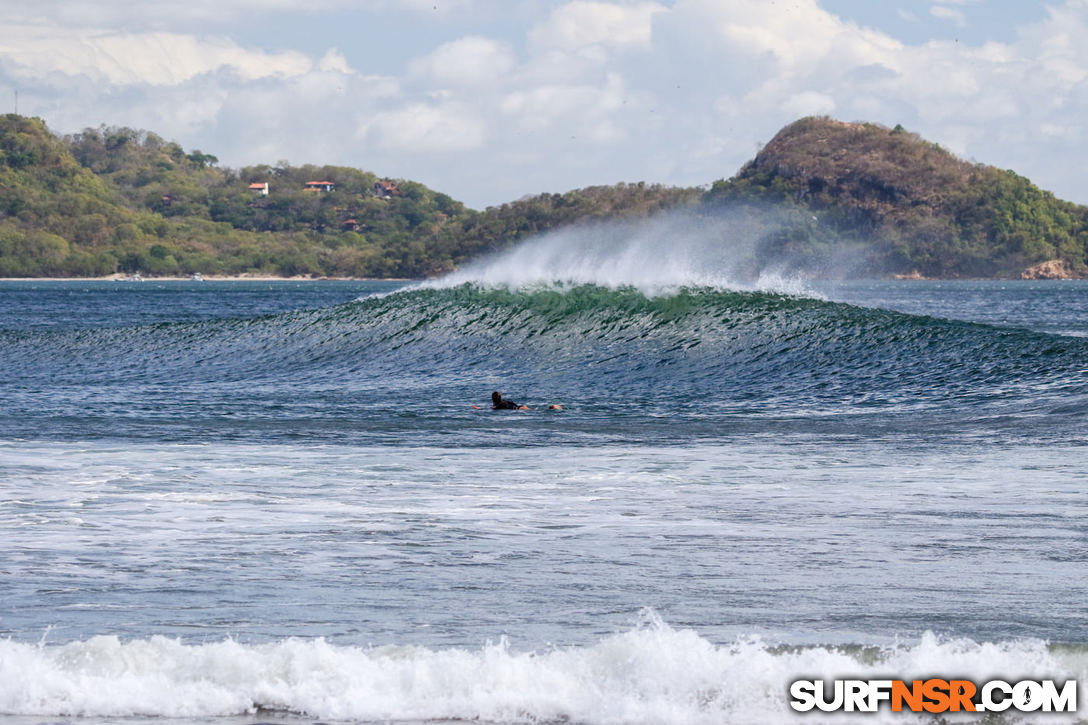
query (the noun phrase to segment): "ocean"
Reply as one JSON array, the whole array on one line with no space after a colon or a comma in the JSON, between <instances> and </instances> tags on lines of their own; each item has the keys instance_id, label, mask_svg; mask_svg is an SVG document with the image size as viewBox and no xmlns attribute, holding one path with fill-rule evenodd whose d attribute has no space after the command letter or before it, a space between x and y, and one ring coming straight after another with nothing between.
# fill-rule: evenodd
<instances>
[{"instance_id":1,"label":"ocean","mask_svg":"<svg viewBox=\"0 0 1088 725\"><path fill-rule=\"evenodd\" d=\"M1073 678L1088 683L1088 290L1086 282L900 281L807 282L773 277L744 283L636 262L528 260L517 255L434 282L2 282L0 290L0 720L16 724L343 722L622 723L929 722L921 716L885 711L875 715L799 715L789 708L788 683L802 677ZM490 411L492 390L533 409Z\"/></svg>"}]
</instances>

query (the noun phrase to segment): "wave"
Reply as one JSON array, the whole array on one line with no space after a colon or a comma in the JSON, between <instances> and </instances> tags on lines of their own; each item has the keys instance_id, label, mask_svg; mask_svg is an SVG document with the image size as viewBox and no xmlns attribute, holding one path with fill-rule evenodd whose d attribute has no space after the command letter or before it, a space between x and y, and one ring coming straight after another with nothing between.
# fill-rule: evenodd
<instances>
[{"instance_id":1,"label":"wave","mask_svg":"<svg viewBox=\"0 0 1088 725\"><path fill-rule=\"evenodd\" d=\"M605 369L609 360L623 359L633 377L695 361L705 374L728 373L730 380L769 373L823 377L830 386L840 377L895 385L942 376L989 380L1006 375L1082 369L1087 359L1088 341L852 306L782 293L684 287L662 296L648 296L630 287L611 288L594 285L542 286L517 291L466 284L446 289L414 289L329 308L256 318L58 332L0 332L0 357L15 376L47 368L50 375L72 373L173 378L180 373L212 376L243 372L247 379L328 367L348 375L358 368L395 361L391 368L448 371L497 359L535 357L551 368L573 362ZM894 381L889 378L909 367L913 374Z\"/></svg>"},{"instance_id":2,"label":"wave","mask_svg":"<svg viewBox=\"0 0 1088 725\"><path fill-rule=\"evenodd\" d=\"M1076 437L1067 417L1053 412L1088 401L1088 340L877 310L776 292L686 288L652 296L634 288L591 285L543 285L521 290L465 284L448 288L414 289L328 308L256 318L60 332L0 332L0 365L13 422L46 409L71 418L101 404L127 415L147 397L156 399L155 417L169 415L199 391L205 410L190 405L184 416L229 415L284 419L291 405L306 420L344 409L353 417L381 410L426 415L435 407L485 400L493 388L589 411L605 405L612 416L683 415L707 419L714 417L821 419L893 411L929 411L961 425L982 421L1014 432L1027 419Z\"/></svg>"},{"instance_id":3,"label":"wave","mask_svg":"<svg viewBox=\"0 0 1088 725\"><path fill-rule=\"evenodd\" d=\"M0 714L45 717L171 717L197 718L277 712L326 719L364 721L430 721L463 720L510 723L761 723L795 718L787 703L788 684L796 678L924 678L949 674L978 681L1053 678L1061 680L1088 677L1088 647L1053 647L1037 640L982 643L927 634L914 643L879 646L772 646L753 636L718 645L689 630L672 628L648 611L641 625L584 647L560 647L538 652L517 652L506 638L478 649L433 649L408 645L360 647L333 644L323 640L288 639L264 644L245 644L230 640L207 644L188 644L161 636L127 641L108 635L59 645L36 645L0 640ZM911 722L911 716L887 712L865 718L872 722ZM819 722L807 715L795 717L800 722Z\"/></svg>"}]
</instances>

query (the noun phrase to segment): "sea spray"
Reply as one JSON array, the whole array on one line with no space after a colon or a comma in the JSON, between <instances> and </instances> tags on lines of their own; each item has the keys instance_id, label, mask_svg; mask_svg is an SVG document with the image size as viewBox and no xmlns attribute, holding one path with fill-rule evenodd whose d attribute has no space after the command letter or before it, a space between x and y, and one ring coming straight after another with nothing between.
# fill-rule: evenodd
<instances>
[{"instance_id":1,"label":"sea spray","mask_svg":"<svg viewBox=\"0 0 1088 725\"><path fill-rule=\"evenodd\" d=\"M771 259L756 263L755 258L763 240L783 224L773 211L731 210L710 215L684 211L664 213L640 220L615 220L574 225L526 239L511 249L467 265L463 269L423 285L431 287L453 287L469 282L485 286L503 286L512 290L555 285L596 285L609 288L630 287L649 295L667 294L678 289L696 287L737 290L755 290L816 296L799 276L788 273L788 265Z\"/></svg>"}]
</instances>

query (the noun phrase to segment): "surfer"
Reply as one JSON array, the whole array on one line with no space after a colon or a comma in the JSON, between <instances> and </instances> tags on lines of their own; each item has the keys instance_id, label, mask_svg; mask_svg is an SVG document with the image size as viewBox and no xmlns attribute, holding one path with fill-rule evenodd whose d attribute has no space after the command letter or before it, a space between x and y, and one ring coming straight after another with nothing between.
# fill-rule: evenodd
<instances>
[{"instance_id":1,"label":"surfer","mask_svg":"<svg viewBox=\"0 0 1088 725\"><path fill-rule=\"evenodd\" d=\"M494 410L531 410L528 406L518 404L510 400L504 400L499 391L493 392L491 397Z\"/></svg>"},{"instance_id":2,"label":"surfer","mask_svg":"<svg viewBox=\"0 0 1088 725\"><path fill-rule=\"evenodd\" d=\"M500 392L496 391L492 393L492 408L495 410L532 410L528 405L520 405L510 400L503 399ZM553 411L563 411L562 405L556 404L552 404L548 406L548 410Z\"/></svg>"}]
</instances>

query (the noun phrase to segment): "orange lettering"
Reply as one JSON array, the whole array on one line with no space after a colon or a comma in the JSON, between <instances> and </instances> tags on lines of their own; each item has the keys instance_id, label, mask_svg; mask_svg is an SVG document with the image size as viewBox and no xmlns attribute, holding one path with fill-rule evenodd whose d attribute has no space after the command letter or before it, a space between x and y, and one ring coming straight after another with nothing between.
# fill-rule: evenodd
<instances>
[{"instance_id":1,"label":"orange lettering","mask_svg":"<svg viewBox=\"0 0 1088 725\"><path fill-rule=\"evenodd\" d=\"M941 713L946 712L949 708L949 683L942 679L932 679L924 682L922 689L923 695L928 701L923 704L923 708L926 712L935 713Z\"/></svg>"},{"instance_id":2,"label":"orange lettering","mask_svg":"<svg viewBox=\"0 0 1088 725\"><path fill-rule=\"evenodd\" d=\"M892 685L891 698L891 709L895 712L901 712L905 701L910 711L915 712L921 711L923 707L922 686L922 681L914 680L909 688L904 681L899 680L895 680Z\"/></svg>"},{"instance_id":3,"label":"orange lettering","mask_svg":"<svg viewBox=\"0 0 1088 725\"><path fill-rule=\"evenodd\" d=\"M949 682L950 688L950 709L955 712L962 710L969 712L974 712L976 708L971 698L975 695L977 687L971 681L965 680L953 680Z\"/></svg>"}]
</instances>

